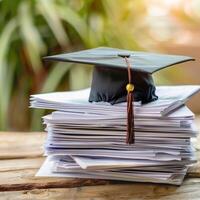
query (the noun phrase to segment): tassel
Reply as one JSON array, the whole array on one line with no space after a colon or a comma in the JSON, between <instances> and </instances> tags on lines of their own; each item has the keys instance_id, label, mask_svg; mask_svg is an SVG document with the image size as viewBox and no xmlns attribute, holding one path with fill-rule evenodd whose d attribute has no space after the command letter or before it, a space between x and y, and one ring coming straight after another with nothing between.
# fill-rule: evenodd
<instances>
[{"instance_id":1,"label":"tassel","mask_svg":"<svg viewBox=\"0 0 200 200\"><path fill-rule=\"evenodd\" d=\"M127 95L127 131L126 140L126 144L133 144L135 142L134 125L134 95L133 97L134 85L132 83L131 70L131 66L128 58L131 56L127 54L119 54L120 57L124 58L128 68L127 67L128 73L128 84L126 85Z\"/></svg>"},{"instance_id":2,"label":"tassel","mask_svg":"<svg viewBox=\"0 0 200 200\"><path fill-rule=\"evenodd\" d=\"M134 85L130 82L132 82L131 71L131 67L129 62L128 57L124 57L127 65L128 67L128 80L129 82L126 87L127 93L127 130L126 143L129 144L133 144L134 142L134 136L135 138L134 131L134 109L133 111L134 105L134 95L133 97Z\"/></svg>"},{"instance_id":3,"label":"tassel","mask_svg":"<svg viewBox=\"0 0 200 200\"><path fill-rule=\"evenodd\" d=\"M134 143L134 115L133 111L134 113L133 106L134 106L133 103L134 102L133 99L134 98L133 95L133 85L131 84L127 84L126 88L127 90L127 131L126 142L127 144L131 144Z\"/></svg>"}]
</instances>

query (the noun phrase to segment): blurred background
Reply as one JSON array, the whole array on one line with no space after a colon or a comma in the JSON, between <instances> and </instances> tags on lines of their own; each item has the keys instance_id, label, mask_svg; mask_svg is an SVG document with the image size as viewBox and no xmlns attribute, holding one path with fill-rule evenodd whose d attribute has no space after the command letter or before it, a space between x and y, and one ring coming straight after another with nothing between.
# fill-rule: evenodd
<instances>
[{"instance_id":1,"label":"blurred background","mask_svg":"<svg viewBox=\"0 0 200 200\"><path fill-rule=\"evenodd\" d=\"M90 85L92 66L83 67L79 65L63 63L45 63L41 60L43 56L89 48L100 46L106 46L122 48L133 50L140 50L173 54L181 54L196 57L196 61L169 68L155 74L156 84L200 84L200 69L199 65L200 57L200 0L97 0L6 0L0 0L0 130L16 130L20 131L31 130L41 130L41 117L45 112L41 110L33 110L28 108L30 94L58 91L73 90L87 87ZM196 113L200 113L200 107L199 105L200 95L197 95L188 102L190 108Z\"/></svg>"}]
</instances>

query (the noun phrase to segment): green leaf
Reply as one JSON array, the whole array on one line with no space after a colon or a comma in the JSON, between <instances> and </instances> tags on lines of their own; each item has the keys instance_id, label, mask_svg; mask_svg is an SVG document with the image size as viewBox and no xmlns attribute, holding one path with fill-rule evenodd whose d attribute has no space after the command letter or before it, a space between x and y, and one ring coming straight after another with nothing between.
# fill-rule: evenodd
<instances>
[{"instance_id":1,"label":"green leaf","mask_svg":"<svg viewBox=\"0 0 200 200\"><path fill-rule=\"evenodd\" d=\"M63 20L72 26L76 31L79 35L82 40L87 47L92 47L93 45L93 41L95 41L95 34L88 34L91 32L90 28L85 21L80 15L68 6L67 6L64 10L62 6L57 6L56 8L57 12Z\"/></svg>"},{"instance_id":2,"label":"green leaf","mask_svg":"<svg viewBox=\"0 0 200 200\"><path fill-rule=\"evenodd\" d=\"M32 65L33 69L35 72L36 73L42 68L41 55L45 53L46 51L46 47L42 40L42 39L37 29L34 25L32 15L29 13L31 13L30 6L27 1L23 1L20 5L18 12L19 13L18 18L19 22L19 26L21 35L21 39L24 45L25 51L25 52L29 58Z\"/></svg>"},{"instance_id":3,"label":"green leaf","mask_svg":"<svg viewBox=\"0 0 200 200\"><path fill-rule=\"evenodd\" d=\"M4 129L5 131L8 118L7 119L8 113L7 114L9 102L11 91L11 86L13 81L12 76L13 78L13 71L11 67L11 66L8 65L8 61L7 57L9 49L10 43L12 42L12 38L13 34L16 29L17 25L15 19L13 19L8 22L0 36L0 42L1 46L0 51L0 126L3 131ZM10 67L10 70L8 70L8 67Z\"/></svg>"},{"instance_id":4,"label":"green leaf","mask_svg":"<svg viewBox=\"0 0 200 200\"><path fill-rule=\"evenodd\" d=\"M40 13L45 19L52 31L55 37L61 46L63 46L63 47L67 45L69 40L65 30L60 19L59 14L56 9L56 1L54 0L39 0L41 1L37 1L37 7ZM63 11L64 10L66 9L62 7Z\"/></svg>"}]
</instances>

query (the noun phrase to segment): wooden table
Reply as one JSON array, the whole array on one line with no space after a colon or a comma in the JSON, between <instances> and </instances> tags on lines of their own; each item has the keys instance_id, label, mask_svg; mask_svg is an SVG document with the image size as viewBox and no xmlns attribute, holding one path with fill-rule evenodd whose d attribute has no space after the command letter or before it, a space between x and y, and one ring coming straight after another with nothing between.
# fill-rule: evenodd
<instances>
[{"instance_id":1,"label":"wooden table","mask_svg":"<svg viewBox=\"0 0 200 200\"><path fill-rule=\"evenodd\" d=\"M182 186L178 187L176 186L157 184L133 183L100 180L78 179L54 178L39 178L34 176L44 160L42 156L43 152L42 146L46 136L46 133L32 132L2 132L0 135L0 200L25 200L29 199L40 200L53 200L51 199L61 200L86 199L93 200L110 199L108 200L120 199L124 200L131 199L146 199L150 200L154 199L158 200L162 199L167 200L186 200L191 199L195 200L200 199L200 164L198 163L191 167L185 180ZM197 141L195 145L199 151L200 146ZM196 156L200 157L198 151Z\"/></svg>"}]
</instances>

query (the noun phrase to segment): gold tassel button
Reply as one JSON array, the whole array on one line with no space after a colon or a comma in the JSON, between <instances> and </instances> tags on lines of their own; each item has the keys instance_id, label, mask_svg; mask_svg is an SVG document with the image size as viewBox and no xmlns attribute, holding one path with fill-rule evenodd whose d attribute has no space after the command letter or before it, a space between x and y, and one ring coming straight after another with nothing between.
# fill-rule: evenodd
<instances>
[{"instance_id":1,"label":"gold tassel button","mask_svg":"<svg viewBox=\"0 0 200 200\"><path fill-rule=\"evenodd\" d=\"M134 88L134 85L129 83L129 84L126 85L126 89L128 93L133 92Z\"/></svg>"}]
</instances>

